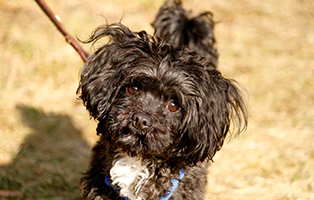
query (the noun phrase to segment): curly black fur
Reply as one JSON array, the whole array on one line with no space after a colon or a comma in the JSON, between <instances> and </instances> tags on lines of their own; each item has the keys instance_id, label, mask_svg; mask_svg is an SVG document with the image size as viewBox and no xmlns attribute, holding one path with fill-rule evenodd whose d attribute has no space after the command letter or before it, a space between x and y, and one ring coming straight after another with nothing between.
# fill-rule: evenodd
<instances>
[{"instance_id":1,"label":"curly black fur","mask_svg":"<svg viewBox=\"0 0 314 200\"><path fill-rule=\"evenodd\" d=\"M218 60L218 54L217 50L214 46L216 41L214 35L214 25L213 16L211 12L205 12L198 15L194 17L190 17L189 13L181 6L181 0L171 0L165 2L163 6L159 10L155 20L152 24L155 30L155 35L163 39L173 46L178 48L187 47L192 49L202 56L207 58L211 66L216 67Z\"/></svg>"},{"instance_id":2,"label":"curly black fur","mask_svg":"<svg viewBox=\"0 0 314 200\"><path fill-rule=\"evenodd\" d=\"M181 18L175 15L176 20L186 20L186 12L180 7L179 3L166 2L157 15L154 25L156 29L156 34L162 37L151 36L144 31L140 32L133 32L121 24L106 25L98 27L87 42L95 42L103 37L109 37L109 43L99 48L88 60L84 65L78 90L78 94L92 117L98 121L97 133L100 134L100 140L94 148L90 168L82 179L83 199L90 199L100 198L109 200L121 199L115 191L104 183L105 176L108 175L117 152L123 152L132 157L141 157L143 162L148 168L151 175L147 183L143 185L140 191L146 199L157 199L165 193L171 184L171 179L176 177L180 169L185 169L186 175L171 199L175 200L184 199L202 199L206 182L208 160L212 160L215 154L222 146L232 121L234 125L237 129L237 134L247 127L247 113L245 103L235 81L224 78L216 68L216 51L213 47L214 40L212 32L212 25L208 26L210 33L198 40L199 34L195 35L188 27L199 28L197 23L202 20L202 16L191 19L193 26L188 26L183 30L167 32L168 36L163 35L165 28L160 29L159 25L164 21L159 18L165 13L172 13L170 4L175 5L173 12L177 13L176 8L185 15ZM144 114L149 120L149 125L139 128L135 123L134 116L138 113ZM181 44L171 39L171 34L177 35L184 34ZM195 49L198 45L202 45L208 54L207 56ZM172 111L168 109L171 102L178 106L178 110ZM129 89L133 87L137 90L133 93Z\"/></svg>"}]
</instances>

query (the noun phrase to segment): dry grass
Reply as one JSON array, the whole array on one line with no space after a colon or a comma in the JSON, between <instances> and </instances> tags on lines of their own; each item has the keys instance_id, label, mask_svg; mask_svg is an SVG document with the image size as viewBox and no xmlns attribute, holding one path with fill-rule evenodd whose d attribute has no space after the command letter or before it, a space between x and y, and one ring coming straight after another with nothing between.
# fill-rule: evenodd
<instances>
[{"instance_id":1,"label":"dry grass","mask_svg":"<svg viewBox=\"0 0 314 200\"><path fill-rule=\"evenodd\" d=\"M264 199L280 200L291 199L309 200L314 198L314 81L314 3L310 0L287 0L283 1L269 0L262 1L246 0L214 0L208 1L184 0L185 7L198 11L212 10L217 21L216 32L220 54L220 69L225 76L235 79L248 90L251 116L247 132L230 141L216 156L208 177L207 199L239 200ZM74 199L79 197L78 181L81 173L86 169L91 147L95 140L95 122L89 119L88 114L75 95L79 73L82 63L80 59L34 3L29 1L0 1L0 127L0 189L19 191L23 193L22 199ZM152 29L149 25L162 1L144 0L137 1L115 0L81 1L66 1L56 0L49 3L63 19L68 30L83 39L87 38L91 30L105 21L101 14L110 22L117 22L123 17L123 23L135 30L145 29L152 34Z\"/></svg>"}]
</instances>

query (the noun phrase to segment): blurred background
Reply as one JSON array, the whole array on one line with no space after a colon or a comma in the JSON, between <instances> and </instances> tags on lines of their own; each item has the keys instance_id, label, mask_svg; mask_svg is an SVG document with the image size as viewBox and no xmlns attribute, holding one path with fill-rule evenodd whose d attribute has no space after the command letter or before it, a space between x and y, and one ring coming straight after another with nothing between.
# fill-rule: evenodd
<instances>
[{"instance_id":1,"label":"blurred background","mask_svg":"<svg viewBox=\"0 0 314 200\"><path fill-rule=\"evenodd\" d=\"M214 163L209 169L206 200L286 200L307 200L314 199L314 38L314 2L310 0L266 0L262 1L250 0L183 0L184 7L193 10L192 15L202 11L212 11L216 22L215 31L219 53L219 69L225 77L235 79L246 89L250 112L250 117L248 130L236 138L227 141L224 147L214 158ZM0 199L48 199L53 200L80 199L79 180L82 174L87 168L91 149L97 138L95 131L96 122L90 119L88 113L82 104L76 97L79 75L83 62L71 46L66 43L63 37L39 8L34 1L10 0L0 0ZM111 23L120 21L135 31L146 30L153 34L150 24L163 0L105 0L83 1L55 0L48 2L51 7L61 18L68 31L82 40L87 39L93 29L107 21ZM94 51L88 45L83 45L90 52Z\"/></svg>"}]
</instances>

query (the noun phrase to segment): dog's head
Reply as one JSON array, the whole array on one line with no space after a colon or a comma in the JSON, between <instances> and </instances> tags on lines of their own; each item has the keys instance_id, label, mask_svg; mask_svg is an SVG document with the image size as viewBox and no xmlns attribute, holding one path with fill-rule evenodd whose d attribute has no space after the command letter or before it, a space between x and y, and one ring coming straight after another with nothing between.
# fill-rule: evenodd
<instances>
[{"instance_id":1,"label":"dog's head","mask_svg":"<svg viewBox=\"0 0 314 200\"><path fill-rule=\"evenodd\" d=\"M222 146L232 120L239 132L246 127L247 117L245 104L235 82L222 77L220 72L211 67L206 65L207 61L192 51L175 49L157 38L151 36L144 32L134 33L121 24L99 27L92 35L88 42L94 42L105 36L109 36L110 41L105 45L99 48L88 60L83 69L79 86L78 93L92 117L99 121L97 131L104 138L113 142L120 148L133 155L139 154L145 157L155 157L165 159L168 163L176 164L181 163L193 165L206 159L212 159L215 154Z\"/></svg>"}]
</instances>

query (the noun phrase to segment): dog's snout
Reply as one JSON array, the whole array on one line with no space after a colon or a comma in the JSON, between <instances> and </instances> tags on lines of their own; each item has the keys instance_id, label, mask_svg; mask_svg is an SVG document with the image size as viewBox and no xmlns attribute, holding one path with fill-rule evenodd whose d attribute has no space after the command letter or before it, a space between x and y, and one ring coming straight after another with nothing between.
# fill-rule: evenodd
<instances>
[{"instance_id":1,"label":"dog's snout","mask_svg":"<svg viewBox=\"0 0 314 200\"><path fill-rule=\"evenodd\" d=\"M149 128L152 124L152 121L150 116L146 114L142 113L135 113L133 116L133 124L136 128L141 129L145 129Z\"/></svg>"}]
</instances>

